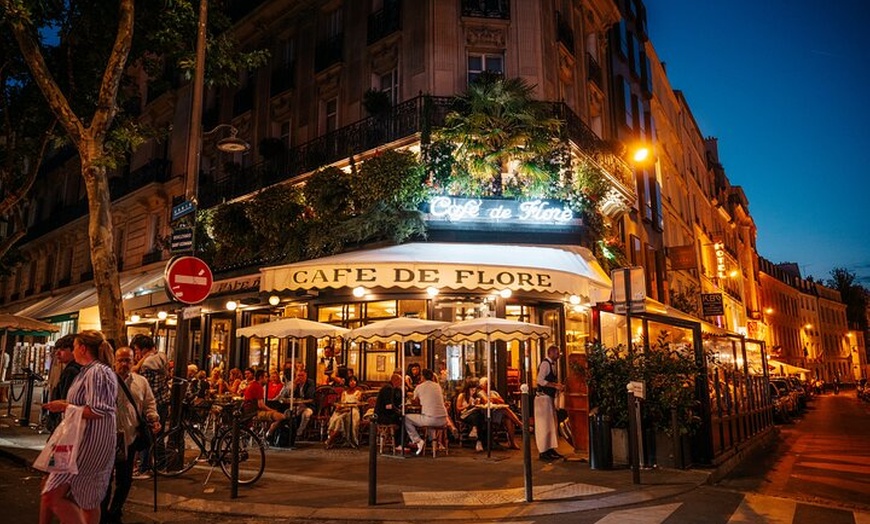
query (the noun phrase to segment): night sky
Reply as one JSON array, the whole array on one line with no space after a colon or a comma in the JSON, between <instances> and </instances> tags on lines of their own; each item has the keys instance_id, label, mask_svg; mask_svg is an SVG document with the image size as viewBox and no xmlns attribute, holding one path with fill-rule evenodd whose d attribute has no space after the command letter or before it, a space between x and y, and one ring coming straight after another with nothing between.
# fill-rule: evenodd
<instances>
[{"instance_id":1,"label":"night sky","mask_svg":"<svg viewBox=\"0 0 870 524\"><path fill-rule=\"evenodd\" d=\"M827 280L833 267L844 267L856 274L864 287L870 287L870 96L870 0L646 0L650 38L661 61L665 62L672 87L684 92L703 135L718 137L720 157L732 184L744 187L758 231L758 254L774 262L798 262L802 275Z\"/></svg>"}]
</instances>

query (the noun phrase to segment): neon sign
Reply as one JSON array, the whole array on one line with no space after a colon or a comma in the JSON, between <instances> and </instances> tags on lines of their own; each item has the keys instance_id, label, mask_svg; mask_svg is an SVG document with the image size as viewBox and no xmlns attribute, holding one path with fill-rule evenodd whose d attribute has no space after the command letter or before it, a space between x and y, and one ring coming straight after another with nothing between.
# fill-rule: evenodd
<instances>
[{"instance_id":1,"label":"neon sign","mask_svg":"<svg viewBox=\"0 0 870 524\"><path fill-rule=\"evenodd\" d=\"M458 197L438 196L429 199L427 219L431 221L443 221L457 223L461 222L506 223L567 225L579 225L579 219L574 217L574 213L561 202L541 199L523 201L496 199L478 199Z\"/></svg>"},{"instance_id":2,"label":"neon sign","mask_svg":"<svg viewBox=\"0 0 870 524\"><path fill-rule=\"evenodd\" d=\"M717 242L713 244L716 258L716 262L717 276L720 278L725 278L727 275L727 267L725 255L724 244L721 242Z\"/></svg>"}]
</instances>

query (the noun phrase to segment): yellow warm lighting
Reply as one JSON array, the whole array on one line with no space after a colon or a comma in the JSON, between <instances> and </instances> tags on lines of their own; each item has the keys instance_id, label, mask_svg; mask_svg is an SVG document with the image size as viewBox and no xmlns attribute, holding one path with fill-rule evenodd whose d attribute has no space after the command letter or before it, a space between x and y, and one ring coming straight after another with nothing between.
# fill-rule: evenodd
<instances>
[{"instance_id":1,"label":"yellow warm lighting","mask_svg":"<svg viewBox=\"0 0 870 524\"><path fill-rule=\"evenodd\" d=\"M141 317L137 314L132 314L130 318L131 322L136 323L140 321L141 319Z\"/></svg>"},{"instance_id":2,"label":"yellow warm lighting","mask_svg":"<svg viewBox=\"0 0 870 524\"><path fill-rule=\"evenodd\" d=\"M360 298L364 297L366 294L366 290L365 288L360 286L353 289L353 296Z\"/></svg>"},{"instance_id":3,"label":"yellow warm lighting","mask_svg":"<svg viewBox=\"0 0 870 524\"><path fill-rule=\"evenodd\" d=\"M431 297L436 297L439 293L439 289L434 287L428 287L426 290L428 295Z\"/></svg>"},{"instance_id":4,"label":"yellow warm lighting","mask_svg":"<svg viewBox=\"0 0 870 524\"><path fill-rule=\"evenodd\" d=\"M508 289L504 289L499 292L500 297L505 298L505 299L511 297L512 293L512 290Z\"/></svg>"},{"instance_id":5,"label":"yellow warm lighting","mask_svg":"<svg viewBox=\"0 0 870 524\"><path fill-rule=\"evenodd\" d=\"M644 146L637 148L634 152L632 157L635 162L643 162L647 160L650 156L650 151L648 147Z\"/></svg>"},{"instance_id":6,"label":"yellow warm lighting","mask_svg":"<svg viewBox=\"0 0 870 524\"><path fill-rule=\"evenodd\" d=\"M570 295L569 300L570 304L575 305L579 305L581 302L581 298L577 295Z\"/></svg>"},{"instance_id":7,"label":"yellow warm lighting","mask_svg":"<svg viewBox=\"0 0 870 524\"><path fill-rule=\"evenodd\" d=\"M280 302L280 297L276 295L271 295L268 300L269 304L273 306L277 306Z\"/></svg>"},{"instance_id":8,"label":"yellow warm lighting","mask_svg":"<svg viewBox=\"0 0 870 524\"><path fill-rule=\"evenodd\" d=\"M230 311L234 311L236 310L238 306L237 302L233 300L226 301L225 308Z\"/></svg>"},{"instance_id":9,"label":"yellow warm lighting","mask_svg":"<svg viewBox=\"0 0 870 524\"><path fill-rule=\"evenodd\" d=\"M167 318L168 314L166 311L159 311L157 314L157 318L160 320L164 320Z\"/></svg>"},{"instance_id":10,"label":"yellow warm lighting","mask_svg":"<svg viewBox=\"0 0 870 524\"><path fill-rule=\"evenodd\" d=\"M773 308L766 308L764 313L771 314L775 311L774 310Z\"/></svg>"},{"instance_id":11,"label":"yellow warm lighting","mask_svg":"<svg viewBox=\"0 0 870 524\"><path fill-rule=\"evenodd\" d=\"M731 270L729 274L730 277L733 278L737 277L739 273L737 270Z\"/></svg>"},{"instance_id":12,"label":"yellow warm lighting","mask_svg":"<svg viewBox=\"0 0 870 524\"><path fill-rule=\"evenodd\" d=\"M807 324L803 327L808 330L813 328L812 324L808 324L810 323Z\"/></svg>"}]
</instances>

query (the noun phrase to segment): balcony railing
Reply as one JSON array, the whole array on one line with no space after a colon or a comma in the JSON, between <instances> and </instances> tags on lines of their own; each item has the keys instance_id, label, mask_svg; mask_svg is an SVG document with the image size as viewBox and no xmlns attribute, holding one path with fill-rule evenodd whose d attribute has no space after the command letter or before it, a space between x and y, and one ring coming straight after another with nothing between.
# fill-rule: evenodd
<instances>
[{"instance_id":1,"label":"balcony railing","mask_svg":"<svg viewBox=\"0 0 870 524\"><path fill-rule=\"evenodd\" d=\"M315 73L322 71L334 64L342 61L343 49L343 42L344 36L342 32L337 34L317 43L315 50Z\"/></svg>"},{"instance_id":2,"label":"balcony railing","mask_svg":"<svg viewBox=\"0 0 870 524\"><path fill-rule=\"evenodd\" d=\"M367 118L292 148L285 155L274 160L263 162L237 172L220 176L212 180L204 180L199 189L199 200L201 207L207 208L282 181L288 180L349 157L442 124L452 99L447 97L426 97L420 96L395 106L384 116Z\"/></svg>"},{"instance_id":3,"label":"balcony railing","mask_svg":"<svg viewBox=\"0 0 870 524\"><path fill-rule=\"evenodd\" d=\"M574 33L567 20L563 17L561 13L557 11L556 13L557 25L557 41L561 43L572 55L575 55L575 46Z\"/></svg>"},{"instance_id":4,"label":"balcony railing","mask_svg":"<svg viewBox=\"0 0 870 524\"><path fill-rule=\"evenodd\" d=\"M247 85L238 90L234 95L233 102L233 115L238 116L252 109L254 102L254 81L249 81Z\"/></svg>"},{"instance_id":5,"label":"balcony railing","mask_svg":"<svg viewBox=\"0 0 870 524\"><path fill-rule=\"evenodd\" d=\"M510 4L509 0L462 0L462 16L469 17L491 18L507 20L510 20Z\"/></svg>"},{"instance_id":6,"label":"balcony railing","mask_svg":"<svg viewBox=\"0 0 870 524\"><path fill-rule=\"evenodd\" d=\"M370 45L395 32L401 29L401 4L400 0L386 0L382 9L369 15L368 20L367 43Z\"/></svg>"},{"instance_id":7,"label":"balcony railing","mask_svg":"<svg viewBox=\"0 0 870 524\"><path fill-rule=\"evenodd\" d=\"M113 201L147 185L151 183L162 183L168 181L171 176L171 162L164 159L153 159L144 165L132 171L126 176L111 178L109 182L110 186L110 194Z\"/></svg>"},{"instance_id":8,"label":"balcony railing","mask_svg":"<svg viewBox=\"0 0 870 524\"><path fill-rule=\"evenodd\" d=\"M230 173L223 173L213 178L205 175L199 187L199 203L202 208L208 208L280 182L291 180L330 164L418 133L424 138L431 129L442 126L453 101L451 97L418 96L394 107L384 116L367 118L292 148L281 157ZM565 122L563 138L574 143L582 153L604 169L629 192L633 192L632 173L628 166L614 154L606 142L601 139L564 103L547 103L553 115Z\"/></svg>"}]
</instances>

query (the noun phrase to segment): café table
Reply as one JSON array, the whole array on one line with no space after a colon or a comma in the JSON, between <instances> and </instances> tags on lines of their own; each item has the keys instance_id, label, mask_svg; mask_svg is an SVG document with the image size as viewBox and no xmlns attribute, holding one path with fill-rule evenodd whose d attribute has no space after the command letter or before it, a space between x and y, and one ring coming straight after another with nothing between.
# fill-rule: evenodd
<instances>
[{"instance_id":1,"label":"caf\u00e9 table","mask_svg":"<svg viewBox=\"0 0 870 524\"><path fill-rule=\"evenodd\" d=\"M350 447L357 448L359 445L355 438L354 431L353 414L349 413L347 417L347 425L350 427L345 427L344 435L346 441ZM357 409L367 403L355 401L345 402L339 401L334 404L336 410L343 410L341 411Z\"/></svg>"}]
</instances>

